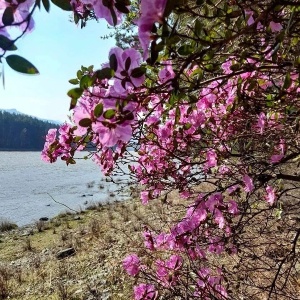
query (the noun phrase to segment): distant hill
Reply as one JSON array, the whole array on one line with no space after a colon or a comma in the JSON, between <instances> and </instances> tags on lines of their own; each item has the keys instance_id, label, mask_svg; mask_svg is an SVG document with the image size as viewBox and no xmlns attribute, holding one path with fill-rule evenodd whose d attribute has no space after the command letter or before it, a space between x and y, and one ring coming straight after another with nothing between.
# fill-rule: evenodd
<instances>
[{"instance_id":1,"label":"distant hill","mask_svg":"<svg viewBox=\"0 0 300 300\"><path fill-rule=\"evenodd\" d=\"M52 120L40 118L30 115L25 114L21 112L16 109L12 108L13 109L1 109L0 107L0 111L3 111L8 112L12 114L17 114L26 115L37 119L43 121L55 124L61 124L61 122L56 120Z\"/></svg>"},{"instance_id":2,"label":"distant hill","mask_svg":"<svg viewBox=\"0 0 300 300\"><path fill-rule=\"evenodd\" d=\"M29 116L21 113L14 109L9 110L0 110L0 151L6 150L23 151L41 151L43 148L45 137L47 133L50 128L58 128L58 124L47 121L43 121L34 117Z\"/></svg>"}]
</instances>

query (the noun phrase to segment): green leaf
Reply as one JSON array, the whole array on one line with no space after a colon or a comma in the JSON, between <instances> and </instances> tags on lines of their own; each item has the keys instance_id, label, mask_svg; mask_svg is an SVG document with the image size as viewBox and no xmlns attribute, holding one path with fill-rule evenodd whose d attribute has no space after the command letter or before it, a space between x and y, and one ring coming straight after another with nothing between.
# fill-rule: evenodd
<instances>
[{"instance_id":1,"label":"green leaf","mask_svg":"<svg viewBox=\"0 0 300 300\"><path fill-rule=\"evenodd\" d=\"M51 0L52 3L57 6L63 10L67 11L71 11L73 10L69 0Z\"/></svg>"},{"instance_id":2,"label":"green leaf","mask_svg":"<svg viewBox=\"0 0 300 300\"><path fill-rule=\"evenodd\" d=\"M76 85L80 82L79 81L76 77L76 79L70 79L69 82L70 83L74 85Z\"/></svg>"},{"instance_id":3,"label":"green leaf","mask_svg":"<svg viewBox=\"0 0 300 300\"><path fill-rule=\"evenodd\" d=\"M76 161L71 157L67 159L66 162L67 166L69 164L76 164Z\"/></svg>"},{"instance_id":4,"label":"green leaf","mask_svg":"<svg viewBox=\"0 0 300 300\"><path fill-rule=\"evenodd\" d=\"M17 50L17 48L14 44L14 42L10 40L10 39L3 35L0 35L0 48L1 48L5 51L10 51Z\"/></svg>"},{"instance_id":5,"label":"green leaf","mask_svg":"<svg viewBox=\"0 0 300 300\"><path fill-rule=\"evenodd\" d=\"M72 98L70 104L69 110L71 110L75 108L77 103L78 98Z\"/></svg>"},{"instance_id":6,"label":"green leaf","mask_svg":"<svg viewBox=\"0 0 300 300\"><path fill-rule=\"evenodd\" d=\"M7 64L14 70L21 73L30 74L39 74L39 72L35 66L23 57L16 55L10 55L6 57Z\"/></svg>"},{"instance_id":7,"label":"green leaf","mask_svg":"<svg viewBox=\"0 0 300 300\"><path fill-rule=\"evenodd\" d=\"M198 17L195 22L195 33L197 37L200 37L201 35L202 30L203 26L203 24L202 26L203 21L200 21Z\"/></svg>"},{"instance_id":8,"label":"green leaf","mask_svg":"<svg viewBox=\"0 0 300 300\"><path fill-rule=\"evenodd\" d=\"M81 70L78 70L76 75L78 76L76 77L80 80L82 78L83 74Z\"/></svg>"},{"instance_id":9,"label":"green leaf","mask_svg":"<svg viewBox=\"0 0 300 300\"><path fill-rule=\"evenodd\" d=\"M164 13L164 17L168 17L174 8L174 2L176 1L172 0L168 0L166 3Z\"/></svg>"},{"instance_id":10,"label":"green leaf","mask_svg":"<svg viewBox=\"0 0 300 300\"><path fill-rule=\"evenodd\" d=\"M206 61L211 60L214 56L214 51L210 50L212 51L208 51L203 57L203 60Z\"/></svg>"},{"instance_id":11,"label":"green leaf","mask_svg":"<svg viewBox=\"0 0 300 300\"><path fill-rule=\"evenodd\" d=\"M76 25L79 23L80 19L80 15L78 13L74 12L74 21Z\"/></svg>"},{"instance_id":12,"label":"green leaf","mask_svg":"<svg viewBox=\"0 0 300 300\"><path fill-rule=\"evenodd\" d=\"M127 14L130 12L128 8L123 3L117 2L115 4L116 9L122 13Z\"/></svg>"},{"instance_id":13,"label":"green leaf","mask_svg":"<svg viewBox=\"0 0 300 300\"><path fill-rule=\"evenodd\" d=\"M41 8L40 1L42 0L36 0L35 3L38 7L40 9Z\"/></svg>"},{"instance_id":14,"label":"green leaf","mask_svg":"<svg viewBox=\"0 0 300 300\"><path fill-rule=\"evenodd\" d=\"M291 86L292 82L290 75L290 74L291 73L287 72L284 82L283 87L283 89L287 89Z\"/></svg>"},{"instance_id":15,"label":"green leaf","mask_svg":"<svg viewBox=\"0 0 300 300\"><path fill-rule=\"evenodd\" d=\"M79 88L76 88L69 90L67 94L70 97L74 99L76 99L80 98L83 92L83 89Z\"/></svg>"},{"instance_id":16,"label":"green leaf","mask_svg":"<svg viewBox=\"0 0 300 300\"><path fill-rule=\"evenodd\" d=\"M186 130L190 129L192 126L190 123L185 123L183 128Z\"/></svg>"},{"instance_id":17,"label":"green leaf","mask_svg":"<svg viewBox=\"0 0 300 300\"><path fill-rule=\"evenodd\" d=\"M101 103L97 105L94 110L94 114L96 118L100 117L102 115L103 111L103 104Z\"/></svg>"},{"instance_id":18,"label":"green leaf","mask_svg":"<svg viewBox=\"0 0 300 300\"><path fill-rule=\"evenodd\" d=\"M118 62L115 54L111 54L109 60L111 70L112 68L116 73L118 66Z\"/></svg>"},{"instance_id":19,"label":"green leaf","mask_svg":"<svg viewBox=\"0 0 300 300\"><path fill-rule=\"evenodd\" d=\"M178 124L179 120L180 120L181 112L179 107L176 107L175 116L175 124Z\"/></svg>"},{"instance_id":20,"label":"green leaf","mask_svg":"<svg viewBox=\"0 0 300 300\"><path fill-rule=\"evenodd\" d=\"M49 0L42 0L43 5L46 11L49 12L50 8L50 4Z\"/></svg>"},{"instance_id":21,"label":"green leaf","mask_svg":"<svg viewBox=\"0 0 300 300\"><path fill-rule=\"evenodd\" d=\"M122 4L127 6L131 5L131 1L129 0L116 0L116 3L122 3Z\"/></svg>"},{"instance_id":22,"label":"green leaf","mask_svg":"<svg viewBox=\"0 0 300 300\"><path fill-rule=\"evenodd\" d=\"M103 115L104 118L107 119L111 119L115 116L115 112L117 112L113 109L110 109L106 111L105 112Z\"/></svg>"},{"instance_id":23,"label":"green leaf","mask_svg":"<svg viewBox=\"0 0 300 300\"><path fill-rule=\"evenodd\" d=\"M131 111L127 110L125 110L124 113L124 119L127 120L133 120L134 119L134 115Z\"/></svg>"},{"instance_id":24,"label":"green leaf","mask_svg":"<svg viewBox=\"0 0 300 300\"><path fill-rule=\"evenodd\" d=\"M232 11L227 14L228 17L230 18L234 18L238 17L242 15L242 11L240 10L235 10L237 11Z\"/></svg>"},{"instance_id":25,"label":"green leaf","mask_svg":"<svg viewBox=\"0 0 300 300\"><path fill-rule=\"evenodd\" d=\"M80 88L85 89L86 89L92 86L94 82L94 79L88 75L84 75L80 80Z\"/></svg>"},{"instance_id":26,"label":"green leaf","mask_svg":"<svg viewBox=\"0 0 300 300\"><path fill-rule=\"evenodd\" d=\"M92 123L91 119L87 118L83 118L85 119L81 119L79 122L79 125L82 127L89 127Z\"/></svg>"},{"instance_id":27,"label":"green leaf","mask_svg":"<svg viewBox=\"0 0 300 300\"><path fill-rule=\"evenodd\" d=\"M164 40L160 41L157 45L156 43L155 50L155 51L159 52L163 50L165 46Z\"/></svg>"},{"instance_id":28,"label":"green leaf","mask_svg":"<svg viewBox=\"0 0 300 300\"><path fill-rule=\"evenodd\" d=\"M104 68L100 70L97 70L94 75L97 79L101 80L106 79L110 79L114 76L114 72L111 68L107 67L108 68Z\"/></svg>"},{"instance_id":29,"label":"green leaf","mask_svg":"<svg viewBox=\"0 0 300 300\"><path fill-rule=\"evenodd\" d=\"M11 25L14 21L14 9L10 6L8 6L5 10L2 17L2 21L5 26L7 26Z\"/></svg>"},{"instance_id":30,"label":"green leaf","mask_svg":"<svg viewBox=\"0 0 300 300\"><path fill-rule=\"evenodd\" d=\"M144 67L140 67L133 69L131 73L131 77L136 78L138 78L142 76L146 73L146 68Z\"/></svg>"},{"instance_id":31,"label":"green leaf","mask_svg":"<svg viewBox=\"0 0 300 300\"><path fill-rule=\"evenodd\" d=\"M128 56L125 62L125 70L128 71L130 67L131 63L131 58L129 57Z\"/></svg>"},{"instance_id":32,"label":"green leaf","mask_svg":"<svg viewBox=\"0 0 300 300\"><path fill-rule=\"evenodd\" d=\"M235 72L239 70L240 70L241 66L241 64L240 63L236 63L230 66L230 70L231 70Z\"/></svg>"},{"instance_id":33,"label":"green leaf","mask_svg":"<svg viewBox=\"0 0 300 300\"><path fill-rule=\"evenodd\" d=\"M195 48L190 45L184 45L182 46L178 49L178 53L183 56L186 56L194 52Z\"/></svg>"},{"instance_id":34,"label":"green leaf","mask_svg":"<svg viewBox=\"0 0 300 300\"><path fill-rule=\"evenodd\" d=\"M117 18L117 16L115 11L112 6L111 8L110 6L110 13L111 13L114 26L116 26L118 21Z\"/></svg>"}]
</instances>

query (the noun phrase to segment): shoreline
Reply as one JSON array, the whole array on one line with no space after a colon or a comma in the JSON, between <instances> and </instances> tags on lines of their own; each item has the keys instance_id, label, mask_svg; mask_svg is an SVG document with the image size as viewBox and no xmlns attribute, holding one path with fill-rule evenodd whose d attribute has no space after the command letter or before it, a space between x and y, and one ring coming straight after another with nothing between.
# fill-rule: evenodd
<instances>
[{"instance_id":1,"label":"shoreline","mask_svg":"<svg viewBox=\"0 0 300 300\"><path fill-rule=\"evenodd\" d=\"M140 228L153 220L153 216L159 215L162 209L161 202L155 201L147 206L141 205L140 200L132 198L122 201L117 201L106 204L97 204L78 214L63 213L43 223L44 227L39 229L38 224L31 224L23 226L10 232L0 234L0 276L7 276L8 280L7 291L9 299L22 300L54 300L61 299L63 291L67 293L66 299L86 300L91 299L97 295L98 299L111 299L116 300L131 299L135 279L131 277L123 270L122 261L127 255L133 252L141 252L143 240L140 234ZM57 255L69 249L73 249L71 255L61 258Z\"/></svg>"},{"instance_id":2,"label":"shoreline","mask_svg":"<svg viewBox=\"0 0 300 300\"><path fill-rule=\"evenodd\" d=\"M126 254L126 243L120 243L116 246L117 239L113 238L116 234L112 221L117 219L121 225L121 207L130 206L131 199L125 203L116 202L104 205L96 204L92 207L79 213L61 213L47 221L40 221L22 226L11 231L0 234L0 277L3 270L7 270L7 274L14 274L10 279L9 299L27 300L40 299L61 299L63 289L70 296L63 299L74 299L70 295L76 295L77 299L87 299L92 295L87 285L91 284L97 286L101 285L101 294L106 295L108 299L119 299L115 296L114 285L110 285L107 281L98 282L99 278L116 276L114 268L118 269L118 274L122 274L123 285L128 279L121 267L121 261ZM62 259L57 258L59 253L67 249L74 249L73 254ZM92 268L91 263L98 261L99 250L102 257L110 260L98 264L97 268ZM39 279L40 273L47 274L45 282ZM21 279L16 279L17 273L21 273ZM118 240L123 241L119 232ZM132 293L129 287L127 293ZM119 216L115 215L119 210ZM118 293L122 290L119 287Z\"/></svg>"}]
</instances>

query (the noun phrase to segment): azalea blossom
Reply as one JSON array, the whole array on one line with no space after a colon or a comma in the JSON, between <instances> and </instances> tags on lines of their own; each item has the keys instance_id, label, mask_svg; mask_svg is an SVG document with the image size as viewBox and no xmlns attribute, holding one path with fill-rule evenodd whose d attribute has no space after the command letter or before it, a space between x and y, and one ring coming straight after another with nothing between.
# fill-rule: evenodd
<instances>
[{"instance_id":1,"label":"azalea blossom","mask_svg":"<svg viewBox=\"0 0 300 300\"><path fill-rule=\"evenodd\" d=\"M270 24L269 24L272 31L273 32L277 32L282 30L283 28L281 24L279 23L277 23L273 21L271 21Z\"/></svg>"},{"instance_id":2,"label":"azalea blossom","mask_svg":"<svg viewBox=\"0 0 300 300\"><path fill-rule=\"evenodd\" d=\"M255 189L252 179L247 175L245 175L243 176L244 186L245 184L244 188L245 192L250 193L254 190L254 187Z\"/></svg>"},{"instance_id":3,"label":"azalea blossom","mask_svg":"<svg viewBox=\"0 0 300 300\"><path fill-rule=\"evenodd\" d=\"M13 20L12 25L17 24L21 24L19 25L15 25L17 26L23 31L27 32L31 32L33 30L34 26L34 21L31 15L30 16L30 11L32 7L35 2L35 0L31 0L19 1L15 0L9 1L0 0L0 15L2 16L6 8L11 7L13 10L13 15L14 19ZM0 18L0 28L2 24L3 26L2 19L3 18Z\"/></svg>"},{"instance_id":4,"label":"azalea blossom","mask_svg":"<svg viewBox=\"0 0 300 300\"><path fill-rule=\"evenodd\" d=\"M155 300L157 296L157 292L155 289L154 285L150 284L143 284L143 283L136 286L134 288L134 299L137 300Z\"/></svg>"},{"instance_id":5,"label":"azalea blossom","mask_svg":"<svg viewBox=\"0 0 300 300\"><path fill-rule=\"evenodd\" d=\"M136 68L140 67L142 59L141 54L136 50L132 48L124 50L118 47L110 49L109 56L111 58L113 54L116 60L114 80L114 84L113 86L114 90L118 95L127 94L127 91L132 91L133 89L141 86L145 79L145 75L141 74L140 76L137 76L133 73Z\"/></svg>"},{"instance_id":6,"label":"azalea blossom","mask_svg":"<svg viewBox=\"0 0 300 300\"><path fill-rule=\"evenodd\" d=\"M103 124L102 122L98 122L92 124L93 131L98 134L99 138L99 140L103 146L108 147L112 147L116 145L119 141L126 143L131 139L132 135L132 127L128 124L117 124L111 123Z\"/></svg>"},{"instance_id":7,"label":"azalea blossom","mask_svg":"<svg viewBox=\"0 0 300 300\"><path fill-rule=\"evenodd\" d=\"M266 192L267 194L265 196L266 201L272 206L274 203L276 199L275 189L270 186L267 186L266 188Z\"/></svg>"},{"instance_id":8,"label":"azalea blossom","mask_svg":"<svg viewBox=\"0 0 300 300\"><path fill-rule=\"evenodd\" d=\"M108 2L110 6L111 7L104 5L104 1L100 0L80 0L80 2L87 6L92 8L94 11L96 17L99 18L103 18L112 26L116 25L121 23L122 17L122 13L117 10L115 6L115 1L113 0ZM81 13L82 7L76 3L75 9L76 11L78 10L80 14ZM112 15L112 10L115 15L115 18L116 24L114 24L114 19Z\"/></svg>"},{"instance_id":9,"label":"azalea blossom","mask_svg":"<svg viewBox=\"0 0 300 300\"><path fill-rule=\"evenodd\" d=\"M151 1L147 0L141 0L140 9L141 15L137 22L138 28L138 34L141 45L144 52L143 58L146 59L148 56L148 50L150 41L152 37L151 33L154 23L159 22L157 23L162 23L163 19L163 16L167 0L155 0Z\"/></svg>"},{"instance_id":10,"label":"azalea blossom","mask_svg":"<svg viewBox=\"0 0 300 300\"><path fill-rule=\"evenodd\" d=\"M163 84L164 83L168 81L169 81L174 78L176 74L175 73L172 66L172 62L170 60L162 62L163 67L164 68L160 70L158 74L159 82Z\"/></svg>"},{"instance_id":11,"label":"azalea blossom","mask_svg":"<svg viewBox=\"0 0 300 300\"><path fill-rule=\"evenodd\" d=\"M264 130L266 125L266 121L267 119L265 113L261 112L259 115L258 119L257 126L259 129L260 134L262 134Z\"/></svg>"},{"instance_id":12,"label":"azalea blossom","mask_svg":"<svg viewBox=\"0 0 300 300\"><path fill-rule=\"evenodd\" d=\"M132 254L128 256L123 260L123 266L125 270L126 270L128 274L132 276L136 276L139 273L140 269L140 260L136 254Z\"/></svg>"}]
</instances>

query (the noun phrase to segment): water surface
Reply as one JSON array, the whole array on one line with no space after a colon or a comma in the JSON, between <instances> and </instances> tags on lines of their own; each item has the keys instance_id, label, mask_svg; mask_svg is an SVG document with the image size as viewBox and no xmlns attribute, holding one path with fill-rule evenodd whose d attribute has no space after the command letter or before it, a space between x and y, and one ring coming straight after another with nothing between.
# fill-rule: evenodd
<instances>
[{"instance_id":1,"label":"water surface","mask_svg":"<svg viewBox=\"0 0 300 300\"><path fill-rule=\"evenodd\" d=\"M0 152L0 218L5 218L15 222L19 225L24 225L35 221L42 217L51 217L67 209L59 204L54 202L51 197L57 201L78 210L93 202L113 200L112 192L116 190L116 185L112 183L107 183L102 175L99 167L89 160L77 160L77 164L66 166L65 162L59 161L53 164L49 164L41 161L39 152Z\"/></svg>"}]
</instances>

